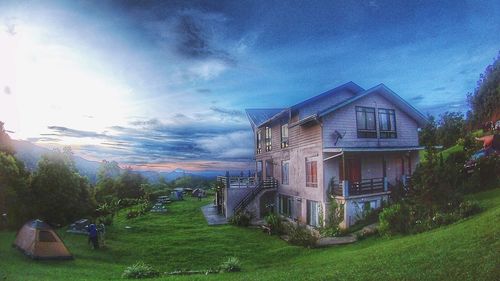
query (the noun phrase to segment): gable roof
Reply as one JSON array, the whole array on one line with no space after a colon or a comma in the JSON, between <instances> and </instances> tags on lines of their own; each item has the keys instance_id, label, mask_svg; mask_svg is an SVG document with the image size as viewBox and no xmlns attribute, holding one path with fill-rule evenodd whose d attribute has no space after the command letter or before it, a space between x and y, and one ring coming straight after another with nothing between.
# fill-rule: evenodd
<instances>
[{"instance_id":1,"label":"gable roof","mask_svg":"<svg viewBox=\"0 0 500 281\"><path fill-rule=\"evenodd\" d=\"M348 90L355 94L356 94L365 90L364 89L355 83L351 81L346 83L327 91L320 94L312 97L306 100L296 104L289 108L293 110L299 109L309 104L319 100L328 96L339 92L343 90Z\"/></svg>"},{"instance_id":2,"label":"gable roof","mask_svg":"<svg viewBox=\"0 0 500 281\"><path fill-rule=\"evenodd\" d=\"M411 105L393 91L383 84L380 84L356 95L355 96L340 103L332 106L318 113L318 117L322 117L341 108L350 104L355 101L367 96L371 94L378 93L380 94L392 102L402 110L410 116L417 122L419 126L423 126L427 121L426 117Z\"/></svg>"},{"instance_id":3,"label":"gable roof","mask_svg":"<svg viewBox=\"0 0 500 281\"><path fill-rule=\"evenodd\" d=\"M296 104L288 108L281 108L259 109L245 109L246 113L251 122L253 128L258 127L280 116L284 113L289 110L296 110L304 107L312 103L329 96L337 93L343 90L347 90L355 94L356 94L365 90L355 83L351 81L337 87L322 93L306 100Z\"/></svg>"},{"instance_id":4,"label":"gable roof","mask_svg":"<svg viewBox=\"0 0 500 281\"><path fill-rule=\"evenodd\" d=\"M250 121L251 121L252 127L258 127L260 126L277 114L286 109L282 108L271 108L269 109L246 109L245 111Z\"/></svg>"}]
</instances>

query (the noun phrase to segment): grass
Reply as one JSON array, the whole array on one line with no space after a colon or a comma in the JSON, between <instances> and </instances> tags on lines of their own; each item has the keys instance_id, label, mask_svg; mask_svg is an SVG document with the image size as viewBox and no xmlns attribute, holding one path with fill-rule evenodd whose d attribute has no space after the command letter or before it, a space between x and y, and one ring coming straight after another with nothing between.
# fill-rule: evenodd
<instances>
[{"instance_id":1,"label":"grass","mask_svg":"<svg viewBox=\"0 0 500 281\"><path fill-rule=\"evenodd\" d=\"M458 152L463 150L463 146L458 144L455 145L450 147L439 152L443 157L443 159L447 159L448 156L453 153ZM419 153L419 158L421 162L426 160L426 151L424 150L420 150Z\"/></svg>"},{"instance_id":2,"label":"grass","mask_svg":"<svg viewBox=\"0 0 500 281\"><path fill-rule=\"evenodd\" d=\"M323 249L306 249L289 245L274 236L269 236L256 229L240 228L228 225L211 227L207 226L199 207L212 201L208 198L201 202L191 199L171 204L167 215L152 214L126 221L123 213L119 214L114 226L108 229L107 250L91 251L84 236L77 236L60 232L68 247L75 257L75 261L57 262L40 262L30 260L11 247L15 232L0 232L0 279L3 275L8 280L102 280L119 279L124 269L138 261L144 261L163 272L181 269L202 270L216 267L230 256L235 256L241 261L242 272L207 275L177 276L163 277L155 280L494 280L500 273L500 188L474 195L486 208L484 212L466 220L421 234L388 238L380 237L369 238L354 244ZM124 229L127 225L133 228Z\"/></svg>"}]
</instances>

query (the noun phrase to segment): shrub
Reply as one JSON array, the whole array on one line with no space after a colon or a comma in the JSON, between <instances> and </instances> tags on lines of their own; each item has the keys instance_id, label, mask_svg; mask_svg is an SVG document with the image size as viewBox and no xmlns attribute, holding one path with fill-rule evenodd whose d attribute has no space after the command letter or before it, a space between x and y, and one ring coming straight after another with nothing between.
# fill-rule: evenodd
<instances>
[{"instance_id":1,"label":"shrub","mask_svg":"<svg viewBox=\"0 0 500 281\"><path fill-rule=\"evenodd\" d=\"M329 237L338 236L342 235L342 231L339 226L342 221L344 216L344 204L340 204L334 199L332 199L328 207L326 217L326 223L323 227L323 221L321 218L320 223L321 227L319 229L321 236L325 237ZM320 214L322 219L322 211Z\"/></svg>"},{"instance_id":2,"label":"shrub","mask_svg":"<svg viewBox=\"0 0 500 281\"><path fill-rule=\"evenodd\" d=\"M130 210L127 214L126 218L129 219L135 218L139 216L139 213L137 211L133 210L131 212Z\"/></svg>"},{"instance_id":3,"label":"shrub","mask_svg":"<svg viewBox=\"0 0 500 281\"><path fill-rule=\"evenodd\" d=\"M99 224L103 223L102 224L109 226L112 225L114 217L113 215L107 215L105 216L101 216L96 219L97 223Z\"/></svg>"},{"instance_id":4,"label":"shrub","mask_svg":"<svg viewBox=\"0 0 500 281\"><path fill-rule=\"evenodd\" d=\"M390 235L398 233L407 233L409 230L410 214L408 209L406 205L402 203L398 203L383 209L379 216L380 225L379 228L379 232L382 234Z\"/></svg>"},{"instance_id":5,"label":"shrub","mask_svg":"<svg viewBox=\"0 0 500 281\"><path fill-rule=\"evenodd\" d=\"M229 219L229 223L233 225L245 227L249 226L252 218L253 218L253 215L251 213L247 212L239 212L235 214Z\"/></svg>"},{"instance_id":6,"label":"shrub","mask_svg":"<svg viewBox=\"0 0 500 281\"><path fill-rule=\"evenodd\" d=\"M288 234L290 243L296 245L306 247L315 247L318 238L315 234L304 225L297 223L286 223L286 233Z\"/></svg>"},{"instance_id":7,"label":"shrub","mask_svg":"<svg viewBox=\"0 0 500 281\"><path fill-rule=\"evenodd\" d=\"M458 211L460 215L461 218L463 218L479 213L482 209L482 208L478 201L475 201L467 200L459 204Z\"/></svg>"},{"instance_id":8,"label":"shrub","mask_svg":"<svg viewBox=\"0 0 500 281\"><path fill-rule=\"evenodd\" d=\"M124 271L122 275L122 278L132 279L136 279L149 278L158 277L161 273L155 269L151 266L146 264L143 262L137 262L137 263L131 266L127 267Z\"/></svg>"},{"instance_id":9,"label":"shrub","mask_svg":"<svg viewBox=\"0 0 500 281\"><path fill-rule=\"evenodd\" d=\"M267 224L270 228L271 230L271 234L278 234L278 235L283 233L283 223L280 217L277 215L273 213L271 213L265 217L265 220Z\"/></svg>"},{"instance_id":10,"label":"shrub","mask_svg":"<svg viewBox=\"0 0 500 281\"><path fill-rule=\"evenodd\" d=\"M234 272L241 271L241 264L238 258L234 257L230 257L220 265L220 271L223 272Z\"/></svg>"}]
</instances>

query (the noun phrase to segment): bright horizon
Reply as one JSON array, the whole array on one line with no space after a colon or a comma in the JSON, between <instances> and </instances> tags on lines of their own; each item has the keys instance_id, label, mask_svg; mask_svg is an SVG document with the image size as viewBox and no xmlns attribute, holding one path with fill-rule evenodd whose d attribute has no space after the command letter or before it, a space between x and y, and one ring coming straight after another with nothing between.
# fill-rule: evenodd
<instances>
[{"instance_id":1,"label":"bright horizon","mask_svg":"<svg viewBox=\"0 0 500 281\"><path fill-rule=\"evenodd\" d=\"M479 75L498 53L500 45L500 27L496 21L500 16L500 3L496 1L413 4L373 0L354 2L317 2L313 4L269 2L238 3L233 1L187 2L141 1L133 4L117 1L46 1L4 1L0 3L0 117L12 138L24 140L46 147L70 145L77 155L87 159L116 161L122 165L145 170L168 171L178 168L194 171L207 170L247 170L253 167L253 139L250 126L244 113L245 108L286 107L349 81L366 88L384 83L422 112L436 115L448 111L467 111L466 94L473 91Z\"/></svg>"}]
</instances>

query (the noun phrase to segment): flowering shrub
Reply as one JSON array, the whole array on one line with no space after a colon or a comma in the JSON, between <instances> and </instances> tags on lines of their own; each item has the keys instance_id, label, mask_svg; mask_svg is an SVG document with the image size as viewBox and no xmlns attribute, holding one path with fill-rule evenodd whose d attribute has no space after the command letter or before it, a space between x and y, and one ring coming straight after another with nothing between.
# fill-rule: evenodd
<instances>
[{"instance_id":1,"label":"flowering shrub","mask_svg":"<svg viewBox=\"0 0 500 281\"><path fill-rule=\"evenodd\" d=\"M161 273L155 269L151 266L146 264L143 262L137 262L137 263L131 266L127 267L124 271L121 278L134 279L151 278L158 277Z\"/></svg>"}]
</instances>

